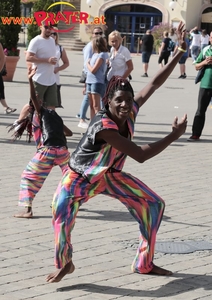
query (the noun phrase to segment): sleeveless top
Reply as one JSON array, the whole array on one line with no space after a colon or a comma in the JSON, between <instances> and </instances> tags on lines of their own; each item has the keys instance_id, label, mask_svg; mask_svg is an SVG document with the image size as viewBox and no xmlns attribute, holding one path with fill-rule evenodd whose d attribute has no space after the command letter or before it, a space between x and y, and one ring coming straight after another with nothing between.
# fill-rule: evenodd
<instances>
[{"instance_id":1,"label":"sleeveless top","mask_svg":"<svg viewBox=\"0 0 212 300\"><path fill-rule=\"evenodd\" d=\"M36 145L38 149L41 147L45 146L58 147L63 147L63 146L67 147L67 143L66 138L64 133L63 122L62 118L56 113L56 111L42 107L41 108L40 113L40 117L36 112L35 115L34 113L32 125L33 123L33 132Z\"/></svg>"},{"instance_id":2,"label":"sleeveless top","mask_svg":"<svg viewBox=\"0 0 212 300\"><path fill-rule=\"evenodd\" d=\"M121 171L125 162L127 155L121 152L114 148L103 140L102 141L96 140L96 134L103 130L112 130L119 131L117 124L111 119L107 116L107 110L104 108L98 112L92 120L85 135L83 137L79 143L76 149L72 154L70 158L70 168L84 177L91 183L92 183L100 179L106 172L110 172L112 170L117 171ZM134 127L135 119L137 115L139 109L138 104L134 101L132 110L128 119L127 120L128 130L129 134L129 138L132 139L134 132Z\"/></svg>"}]
</instances>

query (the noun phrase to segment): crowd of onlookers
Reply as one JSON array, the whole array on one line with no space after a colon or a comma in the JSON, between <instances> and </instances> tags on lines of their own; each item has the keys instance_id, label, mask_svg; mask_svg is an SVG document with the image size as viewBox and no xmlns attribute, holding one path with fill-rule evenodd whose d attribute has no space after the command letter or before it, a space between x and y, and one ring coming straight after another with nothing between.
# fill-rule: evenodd
<instances>
[{"instance_id":1,"label":"crowd of onlookers","mask_svg":"<svg viewBox=\"0 0 212 300\"><path fill-rule=\"evenodd\" d=\"M130 51L125 47L123 42L124 38L117 30L111 32L106 39L104 29L100 26L95 26L92 31L91 36L91 41L84 47L83 52L82 73L84 78L79 81L84 83L83 92L83 97L78 116L79 120L78 127L87 129L88 123L103 106L102 101L107 85L113 75L117 75L129 80L132 79L131 73L134 69ZM37 97L46 105L54 109L58 107L63 107L60 90L61 89L59 72L63 70L69 66L69 61L64 47L60 45L58 36L57 27L43 25L41 28L41 34L31 40L26 55L26 60L28 68L33 65L37 67L32 79ZM179 78L184 80L187 76L186 71L186 61L190 56L198 71L198 58L201 51L209 45L211 39L205 29L199 30L196 26L189 31L185 31L185 40L187 47L179 61L180 74ZM158 63L161 68L168 63L169 59L175 56L179 48L176 28L172 28L168 31L164 31L159 48ZM154 38L149 28L140 40L142 63L144 72L142 77L148 77L148 71L150 59L154 49ZM0 101L5 109L5 113L11 113L16 110L8 106L5 99L4 90L4 84L0 73ZM18 121L25 118L28 113L29 105L26 103L21 112ZM90 108L90 115L87 115L88 108ZM206 57L199 58L202 59Z\"/></svg>"}]
</instances>

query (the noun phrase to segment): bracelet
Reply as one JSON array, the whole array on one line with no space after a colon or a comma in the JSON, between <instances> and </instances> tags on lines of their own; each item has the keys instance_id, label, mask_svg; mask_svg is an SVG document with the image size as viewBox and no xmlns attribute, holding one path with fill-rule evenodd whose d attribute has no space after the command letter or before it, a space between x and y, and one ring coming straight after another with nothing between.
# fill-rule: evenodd
<instances>
[{"instance_id":1,"label":"bracelet","mask_svg":"<svg viewBox=\"0 0 212 300\"><path fill-rule=\"evenodd\" d=\"M178 47L178 49L180 52L184 52L184 53L188 50L185 50L180 47Z\"/></svg>"}]
</instances>

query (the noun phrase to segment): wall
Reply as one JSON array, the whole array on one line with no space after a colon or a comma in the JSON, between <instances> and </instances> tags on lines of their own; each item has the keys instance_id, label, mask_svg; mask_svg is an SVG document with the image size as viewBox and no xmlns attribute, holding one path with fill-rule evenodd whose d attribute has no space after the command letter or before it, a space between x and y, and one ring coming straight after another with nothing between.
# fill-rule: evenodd
<instances>
[{"instance_id":1,"label":"wall","mask_svg":"<svg viewBox=\"0 0 212 300\"><path fill-rule=\"evenodd\" d=\"M180 21L186 22L186 28L189 30L195 26L200 25L201 21L202 4L203 4L202 0L177 0L176 7L173 11L169 6L170 0L132 0L134 1L126 0L92 0L90 7L86 2L86 0L81 0L81 11L84 11L88 13L92 16L97 16L104 15L104 12L110 7L128 3L133 4L143 4L152 6L158 9L162 12L163 16L163 23L173 23L175 27ZM88 42L90 39L88 35L85 30L85 26L81 25L80 28L80 37L83 42Z\"/></svg>"}]
</instances>

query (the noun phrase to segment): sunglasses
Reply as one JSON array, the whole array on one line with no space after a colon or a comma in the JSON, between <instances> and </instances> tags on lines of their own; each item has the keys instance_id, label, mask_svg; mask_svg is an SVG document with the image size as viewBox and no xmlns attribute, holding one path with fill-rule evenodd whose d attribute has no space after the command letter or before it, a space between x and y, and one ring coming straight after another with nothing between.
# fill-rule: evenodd
<instances>
[{"instance_id":1,"label":"sunglasses","mask_svg":"<svg viewBox=\"0 0 212 300\"><path fill-rule=\"evenodd\" d=\"M47 29L52 29L54 27L50 26L44 25L44 27L47 31Z\"/></svg>"},{"instance_id":2,"label":"sunglasses","mask_svg":"<svg viewBox=\"0 0 212 300\"><path fill-rule=\"evenodd\" d=\"M102 35L104 33L102 32L95 32L94 35Z\"/></svg>"},{"instance_id":3,"label":"sunglasses","mask_svg":"<svg viewBox=\"0 0 212 300\"><path fill-rule=\"evenodd\" d=\"M55 32L51 33L51 35L57 36L57 34L58 33Z\"/></svg>"}]
</instances>

